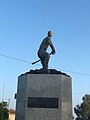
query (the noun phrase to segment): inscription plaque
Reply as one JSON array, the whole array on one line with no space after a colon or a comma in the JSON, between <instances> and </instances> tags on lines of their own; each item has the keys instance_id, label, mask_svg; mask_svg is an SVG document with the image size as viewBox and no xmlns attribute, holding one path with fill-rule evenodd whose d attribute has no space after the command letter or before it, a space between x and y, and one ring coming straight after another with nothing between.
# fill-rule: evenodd
<instances>
[{"instance_id":1,"label":"inscription plaque","mask_svg":"<svg viewBox=\"0 0 90 120\"><path fill-rule=\"evenodd\" d=\"M40 97L29 97L28 100L28 107L35 108L58 108L59 99L57 98L48 98L44 97L46 98Z\"/></svg>"}]
</instances>

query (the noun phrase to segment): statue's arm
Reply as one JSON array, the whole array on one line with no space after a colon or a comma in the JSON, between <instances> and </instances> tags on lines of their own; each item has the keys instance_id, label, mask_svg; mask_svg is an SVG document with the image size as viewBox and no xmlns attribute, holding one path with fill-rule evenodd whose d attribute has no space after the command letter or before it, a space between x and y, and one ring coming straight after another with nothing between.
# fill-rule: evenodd
<instances>
[{"instance_id":1,"label":"statue's arm","mask_svg":"<svg viewBox=\"0 0 90 120\"><path fill-rule=\"evenodd\" d=\"M53 44L50 38L48 38L48 42L52 50L51 54L55 54L55 49Z\"/></svg>"}]
</instances>

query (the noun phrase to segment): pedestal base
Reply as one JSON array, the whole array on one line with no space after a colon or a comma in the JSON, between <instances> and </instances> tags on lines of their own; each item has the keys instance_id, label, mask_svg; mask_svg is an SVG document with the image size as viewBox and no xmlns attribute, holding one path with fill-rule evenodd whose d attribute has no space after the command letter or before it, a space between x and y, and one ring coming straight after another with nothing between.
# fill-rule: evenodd
<instances>
[{"instance_id":1,"label":"pedestal base","mask_svg":"<svg viewBox=\"0 0 90 120\"><path fill-rule=\"evenodd\" d=\"M17 95L16 110L16 120L72 120L72 94L71 81L71 77L65 75L59 74L30 74L29 73L19 76L18 83Z\"/></svg>"}]
</instances>

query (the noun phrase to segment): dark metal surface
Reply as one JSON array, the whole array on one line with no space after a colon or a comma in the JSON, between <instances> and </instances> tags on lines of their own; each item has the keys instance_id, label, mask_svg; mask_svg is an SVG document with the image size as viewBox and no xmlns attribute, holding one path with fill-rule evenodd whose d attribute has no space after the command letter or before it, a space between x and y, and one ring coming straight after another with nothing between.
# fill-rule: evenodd
<instances>
[{"instance_id":1,"label":"dark metal surface","mask_svg":"<svg viewBox=\"0 0 90 120\"><path fill-rule=\"evenodd\" d=\"M48 98L44 97L46 98L40 97L29 97L28 100L28 107L35 108L58 108L59 104L58 106L59 102L59 99L57 98Z\"/></svg>"}]
</instances>

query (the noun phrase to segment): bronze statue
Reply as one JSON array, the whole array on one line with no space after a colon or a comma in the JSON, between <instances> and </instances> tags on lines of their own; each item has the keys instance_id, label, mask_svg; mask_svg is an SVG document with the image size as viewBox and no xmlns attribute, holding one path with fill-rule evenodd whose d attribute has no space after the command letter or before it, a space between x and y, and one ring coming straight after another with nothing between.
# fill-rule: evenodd
<instances>
[{"instance_id":1,"label":"bronze statue","mask_svg":"<svg viewBox=\"0 0 90 120\"><path fill-rule=\"evenodd\" d=\"M50 58L50 54L54 54L53 55L55 54L55 49L51 40L52 34L52 32L50 31L48 31L48 36L45 38L43 40L39 48L38 52L38 56L40 59L44 70L47 70L48 68L48 63ZM47 53L46 51L48 47L49 46L50 46L52 50L51 53Z\"/></svg>"}]
</instances>

